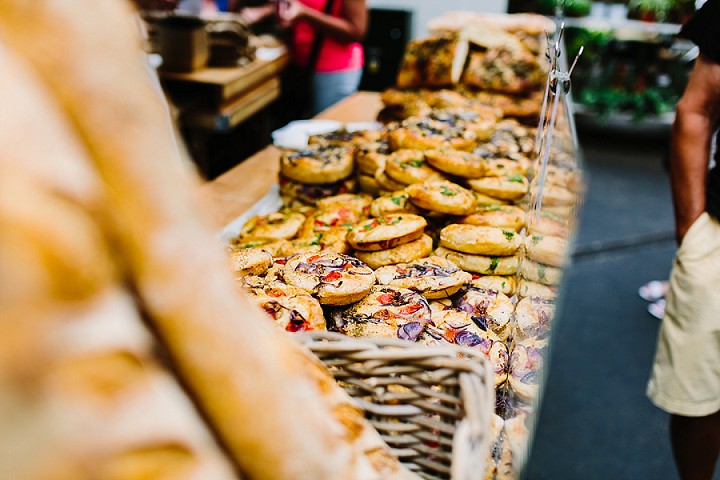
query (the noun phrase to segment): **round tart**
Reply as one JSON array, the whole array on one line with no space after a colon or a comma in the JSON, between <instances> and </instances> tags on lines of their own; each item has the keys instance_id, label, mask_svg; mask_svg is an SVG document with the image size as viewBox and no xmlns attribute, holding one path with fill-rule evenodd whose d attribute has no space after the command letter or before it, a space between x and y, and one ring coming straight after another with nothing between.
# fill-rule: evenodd
<instances>
[{"instance_id":1,"label":"round tart","mask_svg":"<svg viewBox=\"0 0 720 480\"><path fill-rule=\"evenodd\" d=\"M317 210L326 211L334 211L342 209L346 209L352 211L359 219L368 216L370 207L373 200L372 196L361 193L346 193L321 199L316 202Z\"/></svg>"},{"instance_id":2,"label":"round tart","mask_svg":"<svg viewBox=\"0 0 720 480\"><path fill-rule=\"evenodd\" d=\"M404 213L387 215L362 221L356 224L348 235L347 240L355 250L370 251L385 250L420 238L427 223L425 219L418 215Z\"/></svg>"},{"instance_id":3,"label":"round tart","mask_svg":"<svg viewBox=\"0 0 720 480\"><path fill-rule=\"evenodd\" d=\"M520 175L527 177L531 162L529 158L521 154L511 154L506 157L495 157L494 154L482 154L476 150L476 153L480 154L486 158L485 172L487 176L503 177L507 176Z\"/></svg>"},{"instance_id":4,"label":"round tart","mask_svg":"<svg viewBox=\"0 0 720 480\"><path fill-rule=\"evenodd\" d=\"M540 212L540 215L533 214L528 217L528 233L532 235L549 235L567 238L569 234L569 230L566 219L564 220L560 217L548 212Z\"/></svg>"},{"instance_id":5,"label":"round tart","mask_svg":"<svg viewBox=\"0 0 720 480\"><path fill-rule=\"evenodd\" d=\"M314 184L324 184L333 183L346 178L352 174L354 166L352 150L346 147L317 145L296 151L287 151L282 154L280 160L280 171L283 176L298 182Z\"/></svg>"},{"instance_id":6,"label":"round tart","mask_svg":"<svg viewBox=\"0 0 720 480\"><path fill-rule=\"evenodd\" d=\"M363 131L351 132L341 128L330 132L312 135L308 136L308 145L311 146L319 145L326 146L339 146L352 147L356 142L358 138L363 138Z\"/></svg>"},{"instance_id":7,"label":"round tart","mask_svg":"<svg viewBox=\"0 0 720 480\"><path fill-rule=\"evenodd\" d=\"M262 308L280 327L287 331L292 332L319 330L326 330L326 324L322 307L318 301L302 289L277 282L271 282L249 288L252 300Z\"/></svg>"},{"instance_id":8,"label":"round tart","mask_svg":"<svg viewBox=\"0 0 720 480\"><path fill-rule=\"evenodd\" d=\"M338 182L327 184L313 184L294 181L281 175L279 178L280 191L282 196L298 200L308 205L314 205L320 199L340 194L354 192L356 184L356 180L352 177Z\"/></svg>"},{"instance_id":9,"label":"round tart","mask_svg":"<svg viewBox=\"0 0 720 480\"><path fill-rule=\"evenodd\" d=\"M376 277L379 284L388 285L405 288L421 293L428 299L447 297L455 293L472 278L470 274L461 270L452 262L442 257L433 256L404 263L382 267L376 270Z\"/></svg>"},{"instance_id":10,"label":"round tart","mask_svg":"<svg viewBox=\"0 0 720 480\"><path fill-rule=\"evenodd\" d=\"M424 151L404 149L392 153L388 156L385 168L385 173L392 179L398 182L405 184L421 183L430 180L442 180L443 176L436 170L430 167L425 159Z\"/></svg>"},{"instance_id":11,"label":"round tart","mask_svg":"<svg viewBox=\"0 0 720 480\"><path fill-rule=\"evenodd\" d=\"M465 178L477 178L485 175L485 168L486 160L480 156L470 152L445 149L429 150L425 151L425 157L431 166L443 172Z\"/></svg>"},{"instance_id":12,"label":"round tart","mask_svg":"<svg viewBox=\"0 0 720 480\"><path fill-rule=\"evenodd\" d=\"M519 207L510 205L484 205L478 207L476 212L461 219L461 223L480 226L487 226L513 230L517 232L521 231L525 224L526 212Z\"/></svg>"},{"instance_id":13,"label":"round tart","mask_svg":"<svg viewBox=\"0 0 720 480\"><path fill-rule=\"evenodd\" d=\"M358 172L373 176L378 169L384 169L387 157L390 152L387 142L372 142L356 147L355 153L355 164L356 162Z\"/></svg>"},{"instance_id":14,"label":"round tart","mask_svg":"<svg viewBox=\"0 0 720 480\"><path fill-rule=\"evenodd\" d=\"M522 243L521 235L513 230L505 229L498 227L479 226L464 224L450 224L440 231L440 244L446 248L465 253L493 256L507 256L515 254Z\"/></svg>"},{"instance_id":15,"label":"round tart","mask_svg":"<svg viewBox=\"0 0 720 480\"><path fill-rule=\"evenodd\" d=\"M405 190L400 190L379 197L374 199L370 207L370 215L374 217L379 217L390 214L399 213L417 213L420 211L410 201L409 195Z\"/></svg>"},{"instance_id":16,"label":"round tart","mask_svg":"<svg viewBox=\"0 0 720 480\"><path fill-rule=\"evenodd\" d=\"M282 276L288 284L298 287L314 295L324 305L346 305L354 302L364 297L375 282L375 275L372 269L356 258L346 255L325 251L315 253L306 253L289 257L283 268Z\"/></svg>"},{"instance_id":17,"label":"round tart","mask_svg":"<svg viewBox=\"0 0 720 480\"><path fill-rule=\"evenodd\" d=\"M562 276L562 269L542 264L525 257L518 269L521 277L526 280L543 284L544 285L555 286L559 284Z\"/></svg>"},{"instance_id":18,"label":"round tart","mask_svg":"<svg viewBox=\"0 0 720 480\"><path fill-rule=\"evenodd\" d=\"M387 175L385 169L379 169L375 172L374 177L381 191L383 190L390 192L404 189L408 185L398 181L391 177Z\"/></svg>"},{"instance_id":19,"label":"round tart","mask_svg":"<svg viewBox=\"0 0 720 480\"><path fill-rule=\"evenodd\" d=\"M475 324L468 313L455 309L445 309L447 310L434 311L432 317L432 324L427 326L421 338L422 342L429 345L436 345L451 344L480 350L488 359L493 368L495 384L496 387L503 384L507 380L509 363L508 347L494 332L482 329Z\"/></svg>"},{"instance_id":20,"label":"round tart","mask_svg":"<svg viewBox=\"0 0 720 480\"><path fill-rule=\"evenodd\" d=\"M333 252L346 254L350 252L350 247L346 240L349 229L342 227L331 227L321 231L316 231L304 236L289 241L290 245L285 249L285 255L290 255L300 253L328 250Z\"/></svg>"},{"instance_id":21,"label":"round tart","mask_svg":"<svg viewBox=\"0 0 720 480\"><path fill-rule=\"evenodd\" d=\"M555 267L562 267L564 263L567 249L567 241L563 238L555 236L543 235L530 235L524 240L525 250L528 258L539 263Z\"/></svg>"},{"instance_id":22,"label":"round tart","mask_svg":"<svg viewBox=\"0 0 720 480\"><path fill-rule=\"evenodd\" d=\"M473 287L500 292L510 297L511 297L516 293L517 283L515 276L487 275L473 275L473 278L470 284Z\"/></svg>"},{"instance_id":23,"label":"round tart","mask_svg":"<svg viewBox=\"0 0 720 480\"><path fill-rule=\"evenodd\" d=\"M459 252L442 247L437 247L434 254L446 258L454 263L464 270L470 272L487 275L512 275L517 273L519 264L519 256L515 255L511 256L491 256L470 254Z\"/></svg>"},{"instance_id":24,"label":"round tart","mask_svg":"<svg viewBox=\"0 0 720 480\"><path fill-rule=\"evenodd\" d=\"M511 176L497 177L486 177L467 180L469 185L476 192L505 200L517 200L527 194L529 186L529 181L522 175L516 174Z\"/></svg>"},{"instance_id":25,"label":"round tart","mask_svg":"<svg viewBox=\"0 0 720 480\"><path fill-rule=\"evenodd\" d=\"M555 288L535 282L529 281L521 278L518 282L517 293L520 298L531 297L537 297L543 299L552 300L557 297L557 292Z\"/></svg>"},{"instance_id":26,"label":"round tart","mask_svg":"<svg viewBox=\"0 0 720 480\"><path fill-rule=\"evenodd\" d=\"M473 320L480 328L485 330L489 329L496 333L502 340L506 340L509 336L511 329L511 321L514 309L514 305L508 296L500 292L473 287L469 287L465 293L457 299L455 304L456 308L469 314Z\"/></svg>"},{"instance_id":27,"label":"round tart","mask_svg":"<svg viewBox=\"0 0 720 480\"><path fill-rule=\"evenodd\" d=\"M379 194L381 189L380 186L375 178L373 173L372 175L360 174L357 175L357 180L358 190L364 193L366 193L374 196Z\"/></svg>"},{"instance_id":28,"label":"round tart","mask_svg":"<svg viewBox=\"0 0 720 480\"><path fill-rule=\"evenodd\" d=\"M305 215L297 212L274 212L266 215L258 215L251 218L244 224L238 237L240 240L255 239L264 239L269 240L288 239L296 236L300 228L305 221Z\"/></svg>"},{"instance_id":29,"label":"round tart","mask_svg":"<svg viewBox=\"0 0 720 480\"><path fill-rule=\"evenodd\" d=\"M264 275L273 263L273 258L271 254L260 248L249 248L239 249L231 248L229 252L230 265L232 270L237 277L243 277L247 275Z\"/></svg>"},{"instance_id":30,"label":"round tart","mask_svg":"<svg viewBox=\"0 0 720 480\"><path fill-rule=\"evenodd\" d=\"M315 233L327 231L331 229L338 228L348 230L361 219L353 210L346 208L338 208L333 210L318 210L307 217L302 227L298 233L300 237L304 237L311 236Z\"/></svg>"},{"instance_id":31,"label":"round tart","mask_svg":"<svg viewBox=\"0 0 720 480\"><path fill-rule=\"evenodd\" d=\"M552 207L555 206L571 206L575 204L577 198L576 194L566 188L556 185L546 183L542 189L542 203L543 207L548 206Z\"/></svg>"},{"instance_id":32,"label":"round tart","mask_svg":"<svg viewBox=\"0 0 720 480\"><path fill-rule=\"evenodd\" d=\"M346 309L332 313L332 318L334 329L354 337L378 337L398 338L414 341L418 339L431 319L431 312L427 300L420 294L406 289L389 286L383 286L375 285L366 297Z\"/></svg>"},{"instance_id":33,"label":"round tart","mask_svg":"<svg viewBox=\"0 0 720 480\"><path fill-rule=\"evenodd\" d=\"M433 246L432 238L424 234L418 239L386 250L372 251L355 251L354 255L373 269L377 269L384 266L413 261L427 256L431 253Z\"/></svg>"},{"instance_id":34,"label":"round tart","mask_svg":"<svg viewBox=\"0 0 720 480\"><path fill-rule=\"evenodd\" d=\"M245 248L259 248L269 253L274 257L283 256L287 254L286 251L290 244L289 240L277 240L273 241L263 240L243 240L235 239L228 245L228 249L237 250Z\"/></svg>"},{"instance_id":35,"label":"round tart","mask_svg":"<svg viewBox=\"0 0 720 480\"><path fill-rule=\"evenodd\" d=\"M439 213L453 215L467 215L474 212L476 208L476 202L474 197L470 191L454 183L447 181L433 181L411 185L406 188L412 202L417 206L424 209Z\"/></svg>"},{"instance_id":36,"label":"round tart","mask_svg":"<svg viewBox=\"0 0 720 480\"><path fill-rule=\"evenodd\" d=\"M539 392L542 377L544 360L546 353L546 346L531 339L514 342L510 356L509 365L509 373L508 378L511 389L518 397L528 403L532 403L536 399Z\"/></svg>"},{"instance_id":37,"label":"round tart","mask_svg":"<svg viewBox=\"0 0 720 480\"><path fill-rule=\"evenodd\" d=\"M525 297L516 304L515 309L515 339L535 338L537 341L547 343L549 336L550 327L555 315L556 308L554 300L543 299L538 297Z\"/></svg>"}]
</instances>

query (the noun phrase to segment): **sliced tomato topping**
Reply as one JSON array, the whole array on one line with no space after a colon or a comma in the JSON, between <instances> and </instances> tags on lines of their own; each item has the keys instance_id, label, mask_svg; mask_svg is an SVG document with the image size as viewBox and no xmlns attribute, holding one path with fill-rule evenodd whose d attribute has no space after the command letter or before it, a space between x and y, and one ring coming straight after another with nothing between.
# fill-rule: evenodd
<instances>
[{"instance_id":1,"label":"sliced tomato topping","mask_svg":"<svg viewBox=\"0 0 720 480\"><path fill-rule=\"evenodd\" d=\"M377 301L382 305L386 305L392 303L394 298L394 295L389 293L383 293L377 297Z\"/></svg>"},{"instance_id":2,"label":"sliced tomato topping","mask_svg":"<svg viewBox=\"0 0 720 480\"><path fill-rule=\"evenodd\" d=\"M307 260L308 263L310 263L314 262L319 259L320 259L320 256L318 255L311 255Z\"/></svg>"},{"instance_id":3,"label":"sliced tomato topping","mask_svg":"<svg viewBox=\"0 0 720 480\"><path fill-rule=\"evenodd\" d=\"M292 322L293 321L289 322L285 329L289 332L300 332L304 331L313 330L312 329L309 323L305 321L305 322L300 323Z\"/></svg>"},{"instance_id":4,"label":"sliced tomato topping","mask_svg":"<svg viewBox=\"0 0 720 480\"><path fill-rule=\"evenodd\" d=\"M282 290L274 288L271 288L266 290L267 295L273 297L281 297L286 296L284 292Z\"/></svg>"},{"instance_id":5,"label":"sliced tomato topping","mask_svg":"<svg viewBox=\"0 0 720 480\"><path fill-rule=\"evenodd\" d=\"M342 273L338 271L333 271L322 277L323 282L329 282L337 280L341 278L342 278Z\"/></svg>"},{"instance_id":6,"label":"sliced tomato topping","mask_svg":"<svg viewBox=\"0 0 720 480\"><path fill-rule=\"evenodd\" d=\"M416 312L422 308L422 305L415 303L402 307L399 312L404 315L408 315L412 314Z\"/></svg>"},{"instance_id":7,"label":"sliced tomato topping","mask_svg":"<svg viewBox=\"0 0 720 480\"><path fill-rule=\"evenodd\" d=\"M481 278L481 275L479 275L474 273L470 274L472 275L472 279L475 280Z\"/></svg>"}]
</instances>

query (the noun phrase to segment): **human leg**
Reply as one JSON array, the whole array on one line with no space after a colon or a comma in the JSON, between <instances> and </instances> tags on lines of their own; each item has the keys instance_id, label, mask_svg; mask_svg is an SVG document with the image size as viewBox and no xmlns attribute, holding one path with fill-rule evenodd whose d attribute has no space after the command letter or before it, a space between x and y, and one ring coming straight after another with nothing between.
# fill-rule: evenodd
<instances>
[{"instance_id":1,"label":"human leg","mask_svg":"<svg viewBox=\"0 0 720 480\"><path fill-rule=\"evenodd\" d=\"M720 454L720 410L708 416L700 417L689 417L677 415L670 415L670 434L673 453L678 471L682 480L711 480Z\"/></svg>"}]
</instances>

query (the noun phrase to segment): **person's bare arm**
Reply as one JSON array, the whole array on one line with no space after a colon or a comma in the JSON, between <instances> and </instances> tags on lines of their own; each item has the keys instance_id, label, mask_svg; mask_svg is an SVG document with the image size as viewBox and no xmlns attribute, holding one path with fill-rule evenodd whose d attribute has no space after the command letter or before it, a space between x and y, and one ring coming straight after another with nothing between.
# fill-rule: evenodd
<instances>
[{"instance_id":1,"label":"person's bare arm","mask_svg":"<svg viewBox=\"0 0 720 480\"><path fill-rule=\"evenodd\" d=\"M705 209L706 184L712 134L720 119L720 64L714 62L701 53L691 73L687 87L677 106L675 119L672 130L671 165L671 182L676 224L676 239L680 243L693 222L700 216Z\"/></svg>"},{"instance_id":2,"label":"person's bare arm","mask_svg":"<svg viewBox=\"0 0 720 480\"><path fill-rule=\"evenodd\" d=\"M360 41L364 38L368 23L368 13L365 0L342 0L341 17L334 17L317 10L312 9L295 0L290 0L286 8L282 9L279 13L281 24L287 26L291 25L298 20L303 19L308 21L325 34L341 41L353 42Z\"/></svg>"}]
</instances>

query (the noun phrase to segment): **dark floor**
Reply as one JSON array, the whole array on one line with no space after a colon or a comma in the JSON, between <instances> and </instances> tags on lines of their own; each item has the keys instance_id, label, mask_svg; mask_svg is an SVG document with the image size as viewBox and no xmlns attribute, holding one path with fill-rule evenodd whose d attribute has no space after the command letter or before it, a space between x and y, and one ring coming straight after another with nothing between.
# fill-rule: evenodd
<instances>
[{"instance_id":1,"label":"dark floor","mask_svg":"<svg viewBox=\"0 0 720 480\"><path fill-rule=\"evenodd\" d=\"M652 361L659 322L646 312L646 303L637 294L638 286L649 280L667 278L674 252L673 221L668 179L662 163L666 148L666 134L636 138L616 132L590 133L581 131L580 136L589 183L577 233L573 263L566 271L561 310L555 325L549 375L525 478L529 480L660 480L677 479L667 437L667 415L650 404L644 393ZM714 478L720 480L720 470Z\"/></svg>"}]
</instances>

